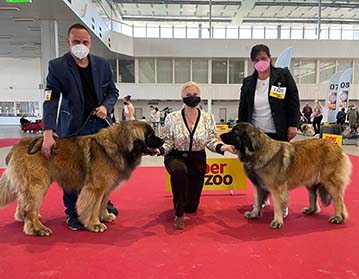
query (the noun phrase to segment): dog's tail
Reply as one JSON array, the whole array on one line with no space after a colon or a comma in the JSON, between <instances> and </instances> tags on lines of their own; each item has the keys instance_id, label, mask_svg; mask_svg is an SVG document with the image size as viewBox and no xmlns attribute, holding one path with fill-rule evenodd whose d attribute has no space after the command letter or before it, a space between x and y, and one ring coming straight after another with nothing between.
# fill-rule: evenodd
<instances>
[{"instance_id":1,"label":"dog's tail","mask_svg":"<svg viewBox=\"0 0 359 279\"><path fill-rule=\"evenodd\" d=\"M323 185L319 184L318 187L318 193L319 195L323 206L326 207L330 205L332 201L332 198L328 191L325 189Z\"/></svg>"},{"instance_id":2,"label":"dog's tail","mask_svg":"<svg viewBox=\"0 0 359 279\"><path fill-rule=\"evenodd\" d=\"M12 184L10 179L8 171L5 171L3 175L1 176L0 181L0 206L4 206L15 200L17 198L17 194L16 193L15 188Z\"/></svg>"}]
</instances>

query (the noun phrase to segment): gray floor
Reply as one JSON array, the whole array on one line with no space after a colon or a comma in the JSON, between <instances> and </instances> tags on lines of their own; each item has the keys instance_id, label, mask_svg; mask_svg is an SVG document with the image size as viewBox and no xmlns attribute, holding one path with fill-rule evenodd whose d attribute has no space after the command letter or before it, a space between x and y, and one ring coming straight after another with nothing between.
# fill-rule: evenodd
<instances>
[{"instance_id":1,"label":"gray floor","mask_svg":"<svg viewBox=\"0 0 359 279\"><path fill-rule=\"evenodd\" d=\"M0 126L0 138L13 138L30 137L41 136L41 134L28 134L20 133L20 128L16 126ZM161 155L160 157L154 156L155 157L147 156L143 156L141 166L163 166L163 158ZM352 145L343 145L343 149L346 153L354 155L359 155L359 147ZM5 168L5 164L4 159L11 147L6 147L4 148L0 148L0 168ZM220 158L223 156L218 154L211 152L207 150L207 156L210 158ZM307 138L299 134L294 140L301 140ZM235 155L230 154L226 154L225 157L231 158L235 158Z\"/></svg>"}]
</instances>

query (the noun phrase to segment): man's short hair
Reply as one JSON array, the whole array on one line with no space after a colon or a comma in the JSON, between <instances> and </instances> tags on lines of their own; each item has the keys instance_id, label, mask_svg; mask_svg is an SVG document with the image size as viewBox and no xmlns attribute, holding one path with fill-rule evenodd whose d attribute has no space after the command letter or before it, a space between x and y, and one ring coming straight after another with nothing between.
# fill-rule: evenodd
<instances>
[{"instance_id":1,"label":"man's short hair","mask_svg":"<svg viewBox=\"0 0 359 279\"><path fill-rule=\"evenodd\" d=\"M68 30L67 36L69 36L70 33L72 29L81 29L86 30L90 35L90 32L88 28L84 25L80 23L76 23L72 25L71 25Z\"/></svg>"}]
</instances>

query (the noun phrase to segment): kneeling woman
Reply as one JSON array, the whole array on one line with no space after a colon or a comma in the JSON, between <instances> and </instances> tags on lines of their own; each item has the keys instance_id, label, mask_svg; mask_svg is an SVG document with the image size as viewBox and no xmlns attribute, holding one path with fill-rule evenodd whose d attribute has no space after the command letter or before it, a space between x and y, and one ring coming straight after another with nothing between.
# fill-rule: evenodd
<instances>
[{"instance_id":1,"label":"kneeling woman","mask_svg":"<svg viewBox=\"0 0 359 279\"><path fill-rule=\"evenodd\" d=\"M216 131L214 116L201 110L197 107L201 100L199 86L193 82L187 82L182 89L182 95L184 106L182 110L171 113L166 117L164 131L164 144L157 152L158 154L165 155L164 162L166 168L171 177L171 181L175 214L175 219L173 225L175 229L184 229L184 213L196 213L199 204L204 181L206 166L206 158L205 147L212 151L223 155L226 150L234 154L236 151L234 147L229 145L223 144L218 138Z\"/></svg>"}]
</instances>

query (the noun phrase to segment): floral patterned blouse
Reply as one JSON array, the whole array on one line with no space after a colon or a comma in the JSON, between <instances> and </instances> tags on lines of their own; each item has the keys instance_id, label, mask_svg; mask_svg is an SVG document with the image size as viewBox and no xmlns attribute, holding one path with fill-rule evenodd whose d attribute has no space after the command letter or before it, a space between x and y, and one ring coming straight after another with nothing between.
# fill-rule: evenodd
<instances>
[{"instance_id":1,"label":"floral patterned blouse","mask_svg":"<svg viewBox=\"0 0 359 279\"><path fill-rule=\"evenodd\" d=\"M224 144L219 139L216 130L215 120L213 115L198 109L199 113L197 120L192 132L190 132L185 119L184 110L176 111L167 115L165 122L164 133L164 140L165 142L162 147L162 153L167 154L172 150L175 149L179 151L200 151L205 149L206 147L213 152L222 153L219 148Z\"/></svg>"}]
</instances>

